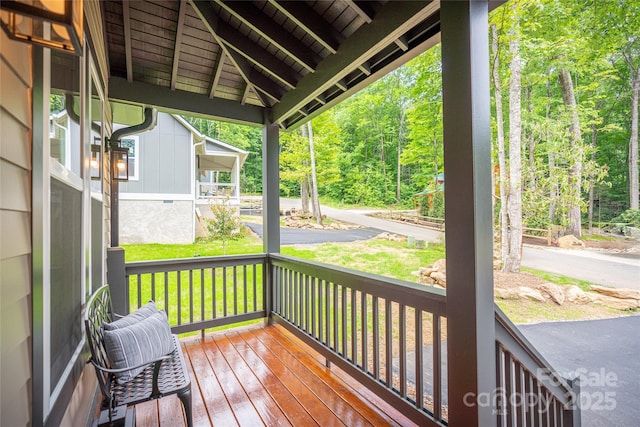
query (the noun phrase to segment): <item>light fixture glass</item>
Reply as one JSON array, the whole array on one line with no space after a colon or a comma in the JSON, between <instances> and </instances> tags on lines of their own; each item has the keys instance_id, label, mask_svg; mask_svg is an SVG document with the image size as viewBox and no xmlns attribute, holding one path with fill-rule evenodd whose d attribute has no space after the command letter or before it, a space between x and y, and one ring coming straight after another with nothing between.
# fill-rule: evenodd
<instances>
[{"instance_id":1,"label":"light fixture glass","mask_svg":"<svg viewBox=\"0 0 640 427\"><path fill-rule=\"evenodd\" d=\"M118 181L128 181L128 163L128 155L129 149L122 147L111 147L111 160L113 167L113 178Z\"/></svg>"},{"instance_id":2,"label":"light fixture glass","mask_svg":"<svg viewBox=\"0 0 640 427\"><path fill-rule=\"evenodd\" d=\"M101 160L102 156L102 146L99 144L91 144L91 158L90 162L91 180L101 180L102 164Z\"/></svg>"},{"instance_id":3,"label":"light fixture glass","mask_svg":"<svg viewBox=\"0 0 640 427\"><path fill-rule=\"evenodd\" d=\"M83 17L83 0L1 0L0 5L0 24L9 37L13 39L41 45L45 47L62 50L77 55L82 55Z\"/></svg>"}]
</instances>

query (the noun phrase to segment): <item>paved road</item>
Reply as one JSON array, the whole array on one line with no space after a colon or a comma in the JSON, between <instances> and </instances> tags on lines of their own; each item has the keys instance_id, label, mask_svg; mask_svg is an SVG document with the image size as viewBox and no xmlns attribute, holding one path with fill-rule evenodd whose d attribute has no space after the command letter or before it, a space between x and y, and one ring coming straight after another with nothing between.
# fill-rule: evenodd
<instances>
[{"instance_id":1,"label":"paved road","mask_svg":"<svg viewBox=\"0 0 640 427\"><path fill-rule=\"evenodd\" d=\"M629 316L620 318L596 320L564 322L552 322L517 326L547 361L555 369L565 377L581 376L580 396L582 421L582 427L632 427L640 425L640 365L640 316ZM415 358L412 353L407 356L407 373L409 381L415 382ZM424 370L423 381L425 393L432 393L433 378L431 370ZM429 345L423 348L423 359L427 367L432 366L433 348ZM443 342L442 369L444 373L447 369L446 342ZM447 384L446 377L442 377L443 403L446 403ZM394 370L399 372L399 362L394 358Z\"/></svg>"},{"instance_id":2,"label":"paved road","mask_svg":"<svg viewBox=\"0 0 640 427\"><path fill-rule=\"evenodd\" d=\"M626 256L619 254L610 254L587 250L565 250L557 248L543 248L531 246L524 246L522 265L527 267L614 287L640 289L640 256ZM329 217L343 221L374 228L402 235L410 236L428 241L442 241L443 237L442 233L432 230L408 224L366 216L367 210L348 210L338 209L322 206L322 212ZM293 199L281 199L281 208L286 209L293 207L299 208L301 201Z\"/></svg>"},{"instance_id":3,"label":"paved road","mask_svg":"<svg viewBox=\"0 0 640 427\"><path fill-rule=\"evenodd\" d=\"M630 427L640 425L640 343L640 316L630 316L618 318L569 322L553 322L531 325L519 325L520 329L550 364L565 376L572 372L580 374L581 380L581 395L582 423L583 427Z\"/></svg>"}]
</instances>

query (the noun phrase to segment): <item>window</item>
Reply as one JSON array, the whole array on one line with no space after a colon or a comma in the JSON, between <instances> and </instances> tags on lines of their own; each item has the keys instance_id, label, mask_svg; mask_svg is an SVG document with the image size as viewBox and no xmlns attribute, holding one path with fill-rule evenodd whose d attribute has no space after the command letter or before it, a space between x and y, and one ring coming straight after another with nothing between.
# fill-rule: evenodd
<instances>
[{"instance_id":1,"label":"window","mask_svg":"<svg viewBox=\"0 0 640 427\"><path fill-rule=\"evenodd\" d=\"M129 148L128 158L129 159L128 166L128 174L129 180L137 181L139 178L139 138L136 134L132 136L127 136L122 138L120 143L121 147Z\"/></svg>"}]
</instances>

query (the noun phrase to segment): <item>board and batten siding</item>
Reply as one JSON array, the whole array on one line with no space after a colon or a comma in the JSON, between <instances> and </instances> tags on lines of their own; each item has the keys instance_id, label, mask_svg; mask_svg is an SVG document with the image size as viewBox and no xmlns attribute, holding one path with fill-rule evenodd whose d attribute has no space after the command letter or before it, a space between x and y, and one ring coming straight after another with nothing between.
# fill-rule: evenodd
<instances>
[{"instance_id":1,"label":"board and batten siding","mask_svg":"<svg viewBox=\"0 0 640 427\"><path fill-rule=\"evenodd\" d=\"M33 80L32 67L32 49L29 45L9 40L3 31L0 31L0 235L0 377L0 426L25 426L31 423L31 293L32 289L31 188L32 149L31 144L32 116L31 105Z\"/></svg>"},{"instance_id":2,"label":"board and batten siding","mask_svg":"<svg viewBox=\"0 0 640 427\"><path fill-rule=\"evenodd\" d=\"M156 126L151 130L138 134L139 142L139 172L138 179L119 184L121 193L157 194L192 194L192 182L194 175L191 158L192 154L191 132L170 115L165 113L158 113Z\"/></svg>"}]
</instances>

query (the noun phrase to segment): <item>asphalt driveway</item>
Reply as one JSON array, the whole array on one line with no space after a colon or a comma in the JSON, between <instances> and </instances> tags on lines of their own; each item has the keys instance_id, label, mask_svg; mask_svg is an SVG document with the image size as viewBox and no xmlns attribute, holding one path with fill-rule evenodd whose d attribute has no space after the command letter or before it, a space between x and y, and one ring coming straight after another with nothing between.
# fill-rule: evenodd
<instances>
[{"instance_id":1,"label":"asphalt driveway","mask_svg":"<svg viewBox=\"0 0 640 427\"><path fill-rule=\"evenodd\" d=\"M280 231L281 245L308 244L315 244L329 242L350 242L371 239L383 231L371 227L365 228L359 228L344 230L325 230L303 229L285 227L281 227ZM245 223L248 227L262 238L263 234L263 228L262 224L252 223Z\"/></svg>"}]
</instances>

